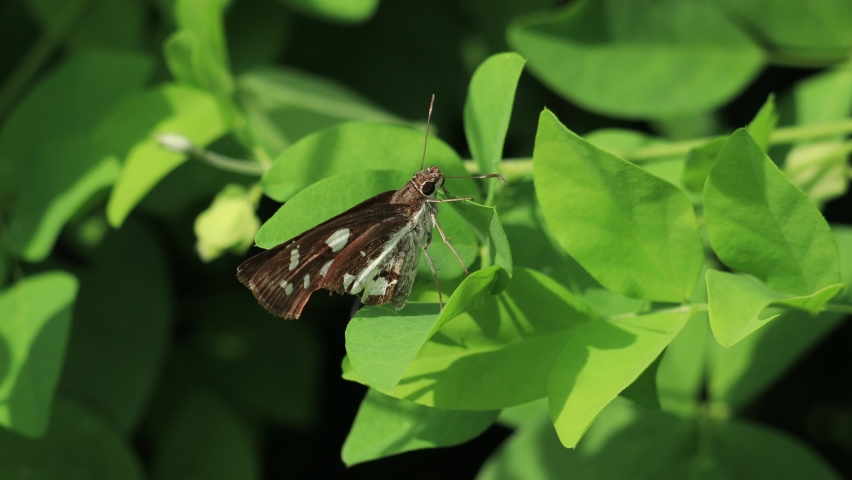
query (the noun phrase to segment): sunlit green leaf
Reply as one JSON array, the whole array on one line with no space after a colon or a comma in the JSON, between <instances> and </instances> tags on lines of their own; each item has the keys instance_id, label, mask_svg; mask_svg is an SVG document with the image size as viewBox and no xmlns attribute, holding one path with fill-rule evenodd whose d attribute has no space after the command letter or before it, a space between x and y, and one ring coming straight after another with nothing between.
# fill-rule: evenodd
<instances>
[{"instance_id":1,"label":"sunlit green leaf","mask_svg":"<svg viewBox=\"0 0 852 480\"><path fill-rule=\"evenodd\" d=\"M194 228L197 239L196 248L202 260L207 261L213 260L227 251L242 254L254 243L254 238L260 226L260 222L254 211L260 196L259 186L249 191L240 184L228 184L217 194L209 208L200 214L196 219Z\"/></svg>"},{"instance_id":2,"label":"sunlit green leaf","mask_svg":"<svg viewBox=\"0 0 852 480\"><path fill-rule=\"evenodd\" d=\"M713 333L721 345L728 347L734 344L778 316L780 312L773 310L765 311L768 307L779 306L804 310L814 315L844 288L843 284L830 285L819 290L810 295L798 296L774 290L752 277L713 270L709 270L706 277L707 281L710 323Z\"/></svg>"},{"instance_id":3,"label":"sunlit green leaf","mask_svg":"<svg viewBox=\"0 0 852 480\"><path fill-rule=\"evenodd\" d=\"M263 177L264 192L272 198L282 202L288 200L307 186L329 176L357 170L384 169L410 172L407 181L419 167L423 150L424 132L394 125L363 123L348 123L312 134L304 138L283 152ZM430 138L424 164L438 166L445 175L467 175L458 155L445 143L437 138ZM478 192L473 182L467 179L449 179L446 185L454 195L478 198ZM403 183L393 189L402 188Z\"/></svg>"},{"instance_id":4,"label":"sunlit green leaf","mask_svg":"<svg viewBox=\"0 0 852 480\"><path fill-rule=\"evenodd\" d=\"M348 466L413 450L457 445L477 436L490 426L498 414L498 411L470 411L448 410L425 406L387 396L374 390L369 390L362 403L342 449L342 459Z\"/></svg>"},{"instance_id":5,"label":"sunlit green leaf","mask_svg":"<svg viewBox=\"0 0 852 480\"><path fill-rule=\"evenodd\" d=\"M515 53L502 53L491 56L480 65L471 78L464 110L465 134L473 157L483 174L499 172L499 164L502 158L504 141L511 116L517 84L525 62L521 56Z\"/></svg>"},{"instance_id":6,"label":"sunlit green leaf","mask_svg":"<svg viewBox=\"0 0 852 480\"><path fill-rule=\"evenodd\" d=\"M322 20L326 20L343 23L358 23L363 22L371 18L374 14L379 4L379 0L279 0L300 13L315 17Z\"/></svg>"},{"instance_id":7,"label":"sunlit green leaf","mask_svg":"<svg viewBox=\"0 0 852 480\"><path fill-rule=\"evenodd\" d=\"M78 282L73 276L63 272L52 272L26 278L0 293L0 425L30 437L40 436L46 431L54 394L62 369L71 324L73 303L77 294Z\"/></svg>"},{"instance_id":8,"label":"sunlit green leaf","mask_svg":"<svg viewBox=\"0 0 852 480\"><path fill-rule=\"evenodd\" d=\"M797 295L808 295L840 282L837 247L825 219L806 195L790 183L743 128L732 135L720 152L706 182L704 191L705 205L704 214L708 233L713 249L721 261L733 269L756 276L773 289Z\"/></svg>"},{"instance_id":9,"label":"sunlit green leaf","mask_svg":"<svg viewBox=\"0 0 852 480\"><path fill-rule=\"evenodd\" d=\"M659 355L678 333L692 314L688 308L661 312L632 317L614 318L590 322L569 338L563 350L551 370L548 388L550 413L562 444L569 448L575 447L583 434L597 415L623 390L636 380L640 375Z\"/></svg>"},{"instance_id":10,"label":"sunlit green leaf","mask_svg":"<svg viewBox=\"0 0 852 480\"><path fill-rule=\"evenodd\" d=\"M628 296L658 301L679 302L691 295L699 276L703 254L701 242L690 202L679 189L638 167L595 147L566 129L551 112L545 110L540 117L534 156L534 172L537 195L551 231L568 253L605 287Z\"/></svg>"}]
</instances>

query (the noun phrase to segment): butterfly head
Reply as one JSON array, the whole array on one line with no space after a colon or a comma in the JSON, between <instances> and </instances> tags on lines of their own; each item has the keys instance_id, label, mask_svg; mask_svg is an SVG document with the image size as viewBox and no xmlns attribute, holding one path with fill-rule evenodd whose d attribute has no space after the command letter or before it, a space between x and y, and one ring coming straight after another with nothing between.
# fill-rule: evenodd
<instances>
[{"instance_id":1,"label":"butterfly head","mask_svg":"<svg viewBox=\"0 0 852 480\"><path fill-rule=\"evenodd\" d=\"M444 185L444 176L438 167L432 166L427 169L422 170L416 173L412 178L412 182L423 196L430 198L435 198L439 189Z\"/></svg>"}]
</instances>

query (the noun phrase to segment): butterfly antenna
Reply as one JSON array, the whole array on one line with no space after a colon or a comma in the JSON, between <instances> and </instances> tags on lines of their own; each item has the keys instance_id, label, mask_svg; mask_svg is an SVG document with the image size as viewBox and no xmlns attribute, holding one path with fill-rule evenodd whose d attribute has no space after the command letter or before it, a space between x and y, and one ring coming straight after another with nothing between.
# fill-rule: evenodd
<instances>
[{"instance_id":1,"label":"butterfly antenna","mask_svg":"<svg viewBox=\"0 0 852 480\"><path fill-rule=\"evenodd\" d=\"M424 165L425 161L426 149L427 145L431 118L435 97L434 93L432 95L428 113L427 117L426 136L424 141L424 145L423 156L422 156L420 169L422 172Z\"/></svg>"}]
</instances>

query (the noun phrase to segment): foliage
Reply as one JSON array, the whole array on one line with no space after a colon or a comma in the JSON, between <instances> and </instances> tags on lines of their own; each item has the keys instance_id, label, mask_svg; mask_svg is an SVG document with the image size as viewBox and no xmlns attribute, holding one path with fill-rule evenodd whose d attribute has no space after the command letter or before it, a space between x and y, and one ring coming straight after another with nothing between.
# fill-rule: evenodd
<instances>
[{"instance_id":1,"label":"foliage","mask_svg":"<svg viewBox=\"0 0 852 480\"><path fill-rule=\"evenodd\" d=\"M845 2L788 0L778 2L579 0L557 9L552 2L438 2L433 5L325 0L29 1L0 5L0 36L24 39L0 56L0 111L0 477L121 478L258 478L284 447L264 444L266 431L319 435L333 421L351 429L346 439L329 436L343 458L316 463L352 466L415 450L459 445L480 436L496 422L515 430L482 466L478 478L647 478L701 476L741 478L838 478L845 465L828 463L806 439L763 423L750 407L852 312L852 229L825 219L835 199L845 196L852 148L852 9ZM232 277L250 244L269 249L378 193L402 187L416 170L424 145L426 99L434 91L438 98L424 160L450 176L502 173L509 182L448 178L451 194L475 199L441 206L439 220L472 274L465 272L436 231L431 248L445 302L441 311L430 271L421 260L413 293L403 310L382 306L360 308L343 327L348 307L317 293L299 323L269 317ZM357 413L344 419L322 410L323 388L344 383L322 366L342 360L342 376L366 392ZM759 80L792 71L798 76L767 93ZM341 348L324 347L319 338L327 329ZM850 433L841 431L834 443L848 450Z\"/></svg>"}]
</instances>

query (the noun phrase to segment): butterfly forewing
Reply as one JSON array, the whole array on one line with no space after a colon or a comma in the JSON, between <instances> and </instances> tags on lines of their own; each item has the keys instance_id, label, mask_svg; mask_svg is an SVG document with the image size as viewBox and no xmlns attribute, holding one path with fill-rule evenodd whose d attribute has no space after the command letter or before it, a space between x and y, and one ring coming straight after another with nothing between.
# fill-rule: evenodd
<instances>
[{"instance_id":1,"label":"butterfly forewing","mask_svg":"<svg viewBox=\"0 0 852 480\"><path fill-rule=\"evenodd\" d=\"M362 275L367 267L375 263L384 266L383 260L376 261L387 249L387 243L410 227L411 214L409 205L389 203L394 191L389 191L378 195L280 245L249 259L238 267L237 276L252 292L262 306L275 315L287 318L298 318L311 293L319 289L326 289L339 292L357 293L358 289L382 293L382 297L392 293L394 289L389 282L382 291L382 282L391 280L377 280L375 276ZM368 295L363 298L368 301L373 299Z\"/></svg>"}]
</instances>

